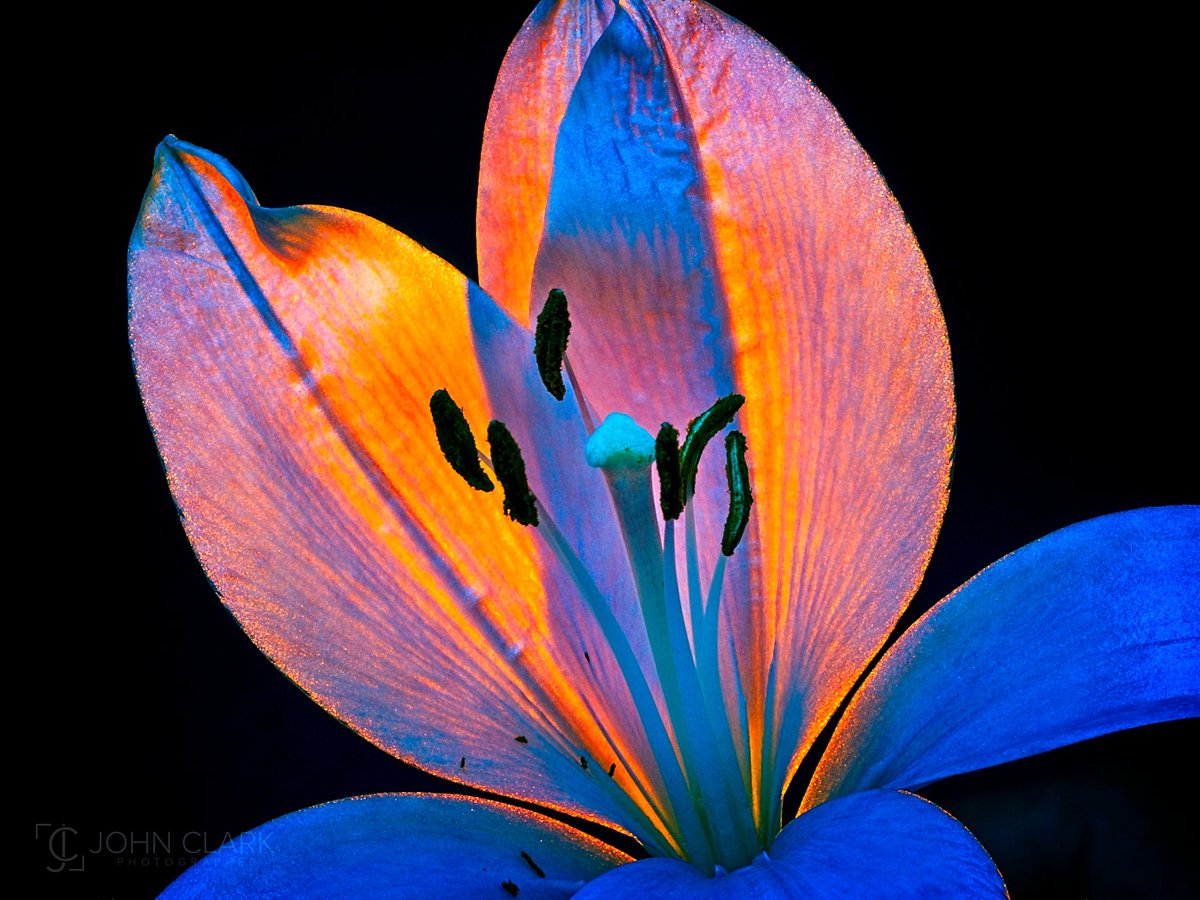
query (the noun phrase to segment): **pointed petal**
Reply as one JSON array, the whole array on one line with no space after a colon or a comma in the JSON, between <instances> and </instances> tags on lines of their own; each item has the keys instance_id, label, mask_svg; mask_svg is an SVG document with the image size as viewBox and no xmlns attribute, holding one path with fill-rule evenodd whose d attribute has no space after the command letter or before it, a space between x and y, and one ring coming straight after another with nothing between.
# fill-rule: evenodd
<instances>
[{"instance_id":1,"label":"pointed petal","mask_svg":"<svg viewBox=\"0 0 1200 900\"><path fill-rule=\"evenodd\" d=\"M588 397L602 418L613 411L625 412L652 430L664 419L683 425L732 388L732 370L723 300L714 272L705 188L687 119L657 34L638 12L619 7L585 63L558 130L553 176L532 285L532 301L538 305L554 286L563 289L571 305L573 325L568 352Z\"/></svg>"},{"instance_id":2,"label":"pointed petal","mask_svg":"<svg viewBox=\"0 0 1200 900\"><path fill-rule=\"evenodd\" d=\"M599 414L622 410L652 430L664 419L681 425L731 388L748 397L737 426L747 434L755 503L747 540L732 559L722 614L738 648L736 664L749 701L753 744L766 730L779 746L766 748L768 792L780 791L802 754L882 643L920 580L945 506L953 428L952 378L944 323L922 256L893 196L830 104L786 59L752 31L705 5L627 0L619 8L588 58L558 130L553 176L532 288L535 304L553 286L565 290L575 312L569 356ZM725 511L725 487L719 465L702 466L698 518L704 583L712 570ZM766 696L770 665L777 673L773 701ZM774 724L754 721L765 704ZM725 659L726 684L734 684L732 661Z\"/></svg>"},{"instance_id":3,"label":"pointed petal","mask_svg":"<svg viewBox=\"0 0 1200 900\"><path fill-rule=\"evenodd\" d=\"M941 897L1007 897L1003 881L985 850L961 824L934 804L914 795L901 792L869 792L826 803L786 825L770 850L769 857L717 878L704 877L693 866L674 860L647 859L616 868L597 878L575 896L582 899L616 896L653 896L662 900L701 898L776 898Z\"/></svg>"},{"instance_id":4,"label":"pointed petal","mask_svg":"<svg viewBox=\"0 0 1200 900\"><path fill-rule=\"evenodd\" d=\"M543 0L529 17L506 53L490 102L482 152L476 230L480 284L520 322L529 323L530 289L535 258L541 238L559 123L589 52L613 16L612 0L565 4L552 0ZM533 311L540 309L541 296Z\"/></svg>"},{"instance_id":5,"label":"pointed petal","mask_svg":"<svg viewBox=\"0 0 1200 900\"><path fill-rule=\"evenodd\" d=\"M432 897L508 897L503 883L515 884L521 898L567 898L584 883L628 859L623 854L582 833L546 817L492 801L445 795L392 795L348 799L294 812L239 836L191 867L165 891L163 898L253 897L258 898L310 898L382 896L423 900ZM526 854L545 875L540 875L522 854Z\"/></svg>"},{"instance_id":6,"label":"pointed petal","mask_svg":"<svg viewBox=\"0 0 1200 900\"><path fill-rule=\"evenodd\" d=\"M891 630L926 566L946 502L953 429L952 377L944 322L922 255L900 209L876 169L827 100L765 40L700 3L653 7L697 142L709 198L714 249L730 321L737 388L748 397L740 422L747 437L755 503L750 558L755 562L749 596L764 599L761 621L733 621L745 660L773 660L777 673L775 790L781 790L807 747Z\"/></svg>"},{"instance_id":7,"label":"pointed petal","mask_svg":"<svg viewBox=\"0 0 1200 900\"><path fill-rule=\"evenodd\" d=\"M1200 506L1138 510L1094 519L1060 530L996 562L933 608L890 649L851 703L819 765L802 809L826 798L879 787L917 787L948 776L1006 762L1121 729L1200 714Z\"/></svg>"},{"instance_id":8,"label":"pointed petal","mask_svg":"<svg viewBox=\"0 0 1200 900\"><path fill-rule=\"evenodd\" d=\"M495 411L477 358L492 362L533 340L446 263L379 223L353 213L325 208L263 209L227 161L171 138L163 144L130 250L131 332L140 386L188 536L215 587L256 644L323 706L386 750L444 776L634 827L625 798L608 780L580 770L579 754L592 753L607 766L617 744L626 755L646 757L619 728L636 717L620 711L625 698L617 692L598 705L611 730L604 736L587 702L600 685L584 687L583 650L603 643L532 544L536 536L503 517L498 497L473 492L440 456L427 404L435 389L449 388L478 437ZM527 422L565 433L583 432L572 404L556 404L542 392L526 403ZM551 473L569 483L587 470L581 457L541 453L530 477L539 490Z\"/></svg>"}]
</instances>

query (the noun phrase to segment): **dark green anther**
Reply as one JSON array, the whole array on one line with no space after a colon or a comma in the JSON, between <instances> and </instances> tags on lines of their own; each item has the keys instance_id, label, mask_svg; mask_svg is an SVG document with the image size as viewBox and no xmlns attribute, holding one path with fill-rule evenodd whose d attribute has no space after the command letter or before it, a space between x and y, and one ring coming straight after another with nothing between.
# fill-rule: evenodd
<instances>
[{"instance_id":1,"label":"dark green anther","mask_svg":"<svg viewBox=\"0 0 1200 900\"><path fill-rule=\"evenodd\" d=\"M684 504L680 465L679 433L670 423L663 422L655 441L655 459L660 485L660 505L662 510L664 521L677 519L683 510Z\"/></svg>"},{"instance_id":2,"label":"dark green anther","mask_svg":"<svg viewBox=\"0 0 1200 900\"><path fill-rule=\"evenodd\" d=\"M528 852L523 850L519 852L521 856L539 877L544 878L546 877L544 870L536 863Z\"/></svg>"},{"instance_id":3,"label":"dark green anther","mask_svg":"<svg viewBox=\"0 0 1200 900\"><path fill-rule=\"evenodd\" d=\"M537 318L534 353L540 376L549 393L560 401L564 399L565 387L561 371L570 329L570 321L567 300L562 290L555 288L550 291L546 302Z\"/></svg>"},{"instance_id":4,"label":"dark green anther","mask_svg":"<svg viewBox=\"0 0 1200 900\"><path fill-rule=\"evenodd\" d=\"M687 434L682 447L680 469L685 501L694 494L697 470L701 455L709 440L732 422L734 416L745 402L744 396L737 394L730 394L718 400L708 409L689 423Z\"/></svg>"},{"instance_id":5,"label":"dark green anther","mask_svg":"<svg viewBox=\"0 0 1200 900\"><path fill-rule=\"evenodd\" d=\"M489 423L487 436L491 451L491 460L493 469L504 490L504 512L515 521L523 525L538 525L538 517L535 504L536 499L529 489L524 463L518 445L505 425L496 419Z\"/></svg>"},{"instance_id":6,"label":"dark green anther","mask_svg":"<svg viewBox=\"0 0 1200 900\"><path fill-rule=\"evenodd\" d=\"M746 452L746 439L742 433L733 430L726 437L725 445L726 453L726 471L729 494L729 512L724 526L721 549L724 556L731 556L740 541L749 520L749 513L753 500L745 456Z\"/></svg>"},{"instance_id":7,"label":"dark green anther","mask_svg":"<svg viewBox=\"0 0 1200 900\"><path fill-rule=\"evenodd\" d=\"M462 411L446 390L441 389L434 392L430 399L430 408L440 449L451 466L470 486L480 491L491 492L495 486L482 469L473 435Z\"/></svg>"}]
</instances>

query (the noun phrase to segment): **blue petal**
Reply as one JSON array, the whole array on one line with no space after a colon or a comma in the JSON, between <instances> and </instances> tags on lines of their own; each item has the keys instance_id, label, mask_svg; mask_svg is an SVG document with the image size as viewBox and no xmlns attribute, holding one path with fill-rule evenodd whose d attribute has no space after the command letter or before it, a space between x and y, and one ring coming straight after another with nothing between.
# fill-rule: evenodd
<instances>
[{"instance_id":1,"label":"blue petal","mask_svg":"<svg viewBox=\"0 0 1200 900\"><path fill-rule=\"evenodd\" d=\"M852 702L816 772L801 809L827 798L874 788L914 788L951 775L976 770L1126 728L1200 714L1200 507L1172 507L1131 511L1079 523L1026 546L988 568L936 606L888 652Z\"/></svg>"},{"instance_id":2,"label":"blue petal","mask_svg":"<svg viewBox=\"0 0 1200 900\"><path fill-rule=\"evenodd\" d=\"M588 57L559 128L552 181L532 286L533 311L539 310L550 288L563 288L573 308L569 353L586 393L602 418L612 411L626 412L652 431L663 419L682 425L734 388L728 312L716 275L707 193L688 118L651 20L636 7L620 7Z\"/></svg>"},{"instance_id":3,"label":"blue petal","mask_svg":"<svg viewBox=\"0 0 1200 900\"><path fill-rule=\"evenodd\" d=\"M716 878L708 878L686 863L663 859L648 859L614 869L587 885L576 897L580 900L605 897L652 896L657 900L715 898L768 898L955 897L1005 897L1004 883L987 853L963 826L937 806L914 795L891 791L862 793L823 804L790 823L777 838L767 858L761 857L754 864Z\"/></svg>"},{"instance_id":4,"label":"blue petal","mask_svg":"<svg viewBox=\"0 0 1200 900\"><path fill-rule=\"evenodd\" d=\"M566 898L584 883L628 858L598 841L546 817L491 801L444 795L392 795L345 800L294 812L237 837L186 871L162 896L166 898L251 897L323 898L343 896L377 896L418 898L485 897L508 898L504 883L514 884L522 898Z\"/></svg>"}]
</instances>

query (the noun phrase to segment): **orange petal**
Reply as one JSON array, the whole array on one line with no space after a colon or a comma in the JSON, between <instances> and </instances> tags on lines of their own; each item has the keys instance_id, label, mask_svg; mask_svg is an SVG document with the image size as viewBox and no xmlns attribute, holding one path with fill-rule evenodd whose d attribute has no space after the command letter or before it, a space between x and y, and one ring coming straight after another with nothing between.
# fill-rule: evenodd
<instances>
[{"instance_id":1,"label":"orange petal","mask_svg":"<svg viewBox=\"0 0 1200 900\"><path fill-rule=\"evenodd\" d=\"M742 675L752 696L764 689L768 664L776 667L775 730L779 742L775 778L764 777L767 789L780 790L802 755L893 627L928 563L947 497L954 415L950 357L943 317L916 240L882 178L826 98L772 46L748 28L703 4L645 4L660 35L691 123L708 193L714 253L732 328L736 385L748 399L739 419L747 435L754 496L750 596L724 606L738 643Z\"/></svg>"},{"instance_id":2,"label":"orange petal","mask_svg":"<svg viewBox=\"0 0 1200 900\"><path fill-rule=\"evenodd\" d=\"M535 258L541 240L546 201L549 193L558 127L581 70L593 45L613 17L613 4L607 0L567 4L544 0L530 15L507 52L491 98L484 136L477 210L477 241L480 284L520 322L529 322L530 290Z\"/></svg>"},{"instance_id":3,"label":"orange petal","mask_svg":"<svg viewBox=\"0 0 1200 900\"><path fill-rule=\"evenodd\" d=\"M362 215L321 207L263 209L228 162L170 138L162 144L130 250L131 332L139 383L189 539L223 600L259 647L318 702L381 747L440 775L646 831L648 826L601 773L619 753L636 769L648 760L625 695L602 686L583 664L585 648L604 672L603 642L534 547L534 535L503 517L497 495L476 494L441 459L427 405L436 389L449 388L478 437L494 412L478 357L507 374L522 354L534 381L530 337L453 268L403 236ZM517 409L519 435L539 426L582 442L582 427L572 404L556 404L542 390L523 402L504 396L498 406ZM533 489L553 492L553 479L575 480L569 461L542 454L531 461ZM578 761L585 752L600 764L585 772ZM639 770L653 792L656 772ZM501 385L521 396L520 380Z\"/></svg>"}]
</instances>

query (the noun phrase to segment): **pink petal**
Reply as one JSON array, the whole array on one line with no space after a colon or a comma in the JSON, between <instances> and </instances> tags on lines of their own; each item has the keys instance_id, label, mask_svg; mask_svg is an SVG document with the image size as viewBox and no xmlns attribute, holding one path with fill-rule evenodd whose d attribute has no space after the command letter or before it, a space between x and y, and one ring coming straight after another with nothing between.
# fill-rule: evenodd
<instances>
[{"instance_id":1,"label":"pink petal","mask_svg":"<svg viewBox=\"0 0 1200 900\"><path fill-rule=\"evenodd\" d=\"M326 208L263 209L227 162L208 152L169 138L162 146L130 250L131 333L140 386L189 539L219 593L256 644L323 706L386 750L446 777L637 828L638 819L604 771L619 752L654 791L656 776L626 696L590 673L583 652L604 672L603 642L557 571L549 571L531 533L502 516L499 496L474 492L441 459L427 407L433 390L448 387L480 438L494 412L476 353L503 375L523 353L532 371L531 338L452 268L402 235L362 215ZM572 404L556 404L541 391L522 403L518 432L537 426L581 440L582 427ZM547 451L530 460L534 490L551 492L554 478L570 483L585 466ZM585 753L595 762L589 771L579 765ZM624 763L617 783L629 784Z\"/></svg>"},{"instance_id":2,"label":"pink petal","mask_svg":"<svg viewBox=\"0 0 1200 900\"><path fill-rule=\"evenodd\" d=\"M756 500L748 536L730 568L722 616L734 636L741 687L747 694L755 775L767 792L779 792L804 752L895 624L926 566L946 500L954 415L949 353L943 320L920 250L887 186L826 99L766 41L709 6L628 0L596 42L558 129L554 173L531 291L535 305L553 285L565 289L575 312L570 354L588 397L601 413L624 410L652 429L665 418L681 425L729 388L747 395L738 425L748 435L750 472ZM699 503L702 568L711 569L725 506L720 466L703 465ZM484 156L514 153L508 132L493 129ZM724 678L733 700L738 680L727 657ZM513 294L503 302L518 311L527 300ZM481 193L501 196L507 185L495 182ZM480 229L505 228L495 212ZM769 670L777 672L773 695L768 697Z\"/></svg>"}]
</instances>

